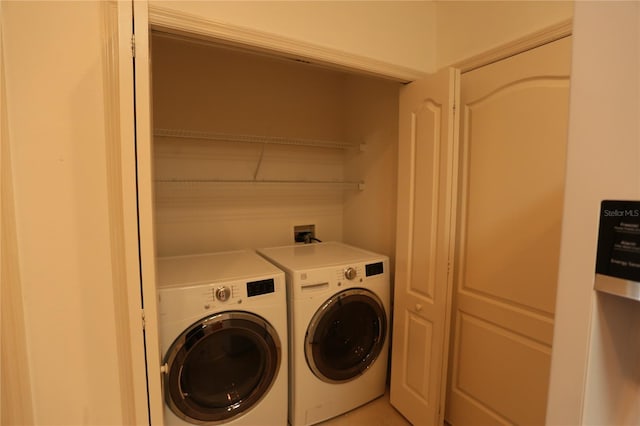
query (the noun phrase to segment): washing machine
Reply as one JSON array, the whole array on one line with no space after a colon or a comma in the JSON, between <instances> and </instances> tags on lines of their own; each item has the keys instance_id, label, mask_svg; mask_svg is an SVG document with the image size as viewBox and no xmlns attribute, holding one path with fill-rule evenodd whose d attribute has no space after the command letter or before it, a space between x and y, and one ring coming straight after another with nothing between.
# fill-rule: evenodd
<instances>
[{"instance_id":1,"label":"washing machine","mask_svg":"<svg viewBox=\"0 0 640 426\"><path fill-rule=\"evenodd\" d=\"M385 390L388 357L390 290L388 257L337 242L319 243L257 249L258 253L285 271L288 291L289 327L289 378L289 423L294 426L314 424L344 413L364 404L384 394Z\"/></svg>"},{"instance_id":2,"label":"washing machine","mask_svg":"<svg viewBox=\"0 0 640 426\"><path fill-rule=\"evenodd\" d=\"M288 387L288 368L286 294L285 276L281 270L252 251L235 251L219 253L159 258L157 262L157 275L159 303L159 328L163 362L163 390L165 402L165 425L215 425L220 424L240 426L271 425L283 426L287 421Z\"/></svg>"}]
</instances>

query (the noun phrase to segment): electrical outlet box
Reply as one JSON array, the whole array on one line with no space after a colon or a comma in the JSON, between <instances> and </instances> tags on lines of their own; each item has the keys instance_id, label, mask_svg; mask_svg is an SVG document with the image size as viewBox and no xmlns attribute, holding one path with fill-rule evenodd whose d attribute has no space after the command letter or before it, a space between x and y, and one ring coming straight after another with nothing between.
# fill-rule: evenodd
<instances>
[{"instance_id":1,"label":"electrical outlet box","mask_svg":"<svg viewBox=\"0 0 640 426\"><path fill-rule=\"evenodd\" d=\"M311 224L312 225L302 225L294 226L294 243L311 243L315 237L315 225Z\"/></svg>"}]
</instances>

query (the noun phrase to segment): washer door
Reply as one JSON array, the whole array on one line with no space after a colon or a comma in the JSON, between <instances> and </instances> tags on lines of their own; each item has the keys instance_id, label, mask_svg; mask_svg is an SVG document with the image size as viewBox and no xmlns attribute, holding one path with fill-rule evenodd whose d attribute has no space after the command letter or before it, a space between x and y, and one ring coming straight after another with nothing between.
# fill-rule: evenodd
<instances>
[{"instance_id":1,"label":"washer door","mask_svg":"<svg viewBox=\"0 0 640 426\"><path fill-rule=\"evenodd\" d=\"M355 378L366 371L373 363L381 352L385 341L387 324L384 308L379 298L368 289L354 288L340 292L325 302L315 314L310 322L305 339L305 355L309 366L316 376L325 382L334 383L346 382Z\"/></svg>"},{"instance_id":2,"label":"washer door","mask_svg":"<svg viewBox=\"0 0 640 426\"><path fill-rule=\"evenodd\" d=\"M277 375L281 360L281 343L274 328L264 319L254 314L238 311L217 314L198 321L186 330L174 341L165 358L167 369L164 386L166 403L178 417L195 424L226 422L242 414L258 403L269 391Z\"/></svg>"}]
</instances>

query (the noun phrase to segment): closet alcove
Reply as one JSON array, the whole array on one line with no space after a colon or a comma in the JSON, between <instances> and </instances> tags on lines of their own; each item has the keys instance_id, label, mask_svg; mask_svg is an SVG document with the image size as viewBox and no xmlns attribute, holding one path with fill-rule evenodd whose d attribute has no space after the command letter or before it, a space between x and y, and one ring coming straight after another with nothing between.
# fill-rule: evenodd
<instances>
[{"instance_id":1,"label":"closet alcove","mask_svg":"<svg viewBox=\"0 0 640 426\"><path fill-rule=\"evenodd\" d=\"M393 256L395 236L398 82L329 68L156 30L151 32L151 59L155 236L157 255L163 256L293 244L293 226L313 224L319 239L342 241Z\"/></svg>"}]
</instances>

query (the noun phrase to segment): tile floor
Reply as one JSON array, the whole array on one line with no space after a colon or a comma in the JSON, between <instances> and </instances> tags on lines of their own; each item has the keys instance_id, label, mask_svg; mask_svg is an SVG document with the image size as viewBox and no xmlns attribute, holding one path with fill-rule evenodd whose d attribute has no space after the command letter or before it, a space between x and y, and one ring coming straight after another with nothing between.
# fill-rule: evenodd
<instances>
[{"instance_id":1,"label":"tile floor","mask_svg":"<svg viewBox=\"0 0 640 426\"><path fill-rule=\"evenodd\" d=\"M411 424L397 411L392 407L389 401L389 393L387 389L385 395L367 404L342 415L319 424L319 426L411 426Z\"/></svg>"}]
</instances>

